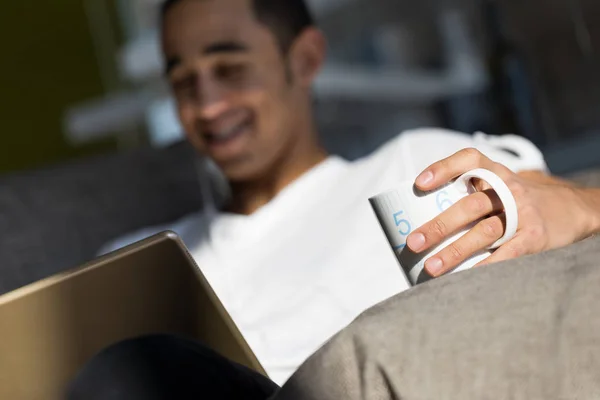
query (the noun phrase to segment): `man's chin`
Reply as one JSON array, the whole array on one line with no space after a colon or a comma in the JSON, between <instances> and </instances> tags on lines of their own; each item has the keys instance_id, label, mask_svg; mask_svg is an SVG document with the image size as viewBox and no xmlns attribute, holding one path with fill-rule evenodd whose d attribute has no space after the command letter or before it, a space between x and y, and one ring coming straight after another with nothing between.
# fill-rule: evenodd
<instances>
[{"instance_id":1,"label":"man's chin","mask_svg":"<svg viewBox=\"0 0 600 400\"><path fill-rule=\"evenodd\" d=\"M243 158L245 159L229 160L227 162L219 161L221 162L215 161L221 171L228 181L233 182L243 182L252 181L260 178L264 169L261 165L257 165L257 162L252 162L247 158Z\"/></svg>"}]
</instances>

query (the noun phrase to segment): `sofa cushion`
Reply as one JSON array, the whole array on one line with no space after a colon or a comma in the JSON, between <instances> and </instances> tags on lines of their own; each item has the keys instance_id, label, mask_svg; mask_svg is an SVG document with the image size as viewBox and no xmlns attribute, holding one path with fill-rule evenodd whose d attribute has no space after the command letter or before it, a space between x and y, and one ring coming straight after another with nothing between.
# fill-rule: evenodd
<instances>
[{"instance_id":1,"label":"sofa cushion","mask_svg":"<svg viewBox=\"0 0 600 400\"><path fill-rule=\"evenodd\" d=\"M600 315L596 308L600 298L600 235L561 249L512 260L435 279L404 292L368 310L305 362L272 400L448 399L600 399L600 381L597 374L600 369Z\"/></svg>"}]
</instances>

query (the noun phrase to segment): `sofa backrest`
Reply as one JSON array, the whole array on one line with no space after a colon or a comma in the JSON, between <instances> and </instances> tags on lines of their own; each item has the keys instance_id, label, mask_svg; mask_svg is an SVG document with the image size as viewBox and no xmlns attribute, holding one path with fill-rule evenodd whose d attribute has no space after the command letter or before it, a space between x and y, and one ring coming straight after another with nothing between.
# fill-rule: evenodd
<instances>
[{"instance_id":1,"label":"sofa backrest","mask_svg":"<svg viewBox=\"0 0 600 400\"><path fill-rule=\"evenodd\" d=\"M196 166L197 156L186 143L179 143L166 149L145 149L82 161L48 169L0 177L0 231L2 235L0 242L0 294L4 293L78 265L93 258L100 247L108 241L133 230L174 220L188 213L199 210L202 206L199 175Z\"/></svg>"}]
</instances>

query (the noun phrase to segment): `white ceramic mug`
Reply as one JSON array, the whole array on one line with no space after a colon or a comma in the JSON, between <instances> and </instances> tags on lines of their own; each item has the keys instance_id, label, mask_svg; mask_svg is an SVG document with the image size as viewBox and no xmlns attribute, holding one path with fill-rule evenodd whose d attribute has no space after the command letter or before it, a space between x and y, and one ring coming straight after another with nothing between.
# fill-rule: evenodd
<instances>
[{"instance_id":1,"label":"white ceramic mug","mask_svg":"<svg viewBox=\"0 0 600 400\"><path fill-rule=\"evenodd\" d=\"M415 188L413 180L401 183L397 188L369 198L370 203L383 230L410 284L415 285L432 278L424 271L424 264L426 260L466 233L474 224L455 234L434 248L421 254L414 254L406 245L406 238L413 231L431 220L461 199L476 191L471 183L472 179L477 178L487 182L495 192L502 203L506 219L505 234L486 250L475 254L457 267L452 272L465 270L472 267L490 255L492 250L501 246L513 237L516 232L518 224L518 217L517 208L513 195L502 179L492 172L484 169L476 169L466 173L450 183L439 189L428 192L423 192Z\"/></svg>"}]
</instances>

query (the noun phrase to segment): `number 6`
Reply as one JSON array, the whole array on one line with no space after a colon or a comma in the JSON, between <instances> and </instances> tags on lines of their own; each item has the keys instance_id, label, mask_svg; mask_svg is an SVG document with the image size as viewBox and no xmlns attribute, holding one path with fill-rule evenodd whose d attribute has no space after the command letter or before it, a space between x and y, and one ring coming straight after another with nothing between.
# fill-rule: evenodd
<instances>
[{"instance_id":1,"label":"number 6","mask_svg":"<svg viewBox=\"0 0 600 400\"><path fill-rule=\"evenodd\" d=\"M449 198L441 198L442 195L447 196L449 195L446 191L442 191L437 194L436 199L436 203L440 212L444 211L454 204Z\"/></svg>"}]
</instances>

